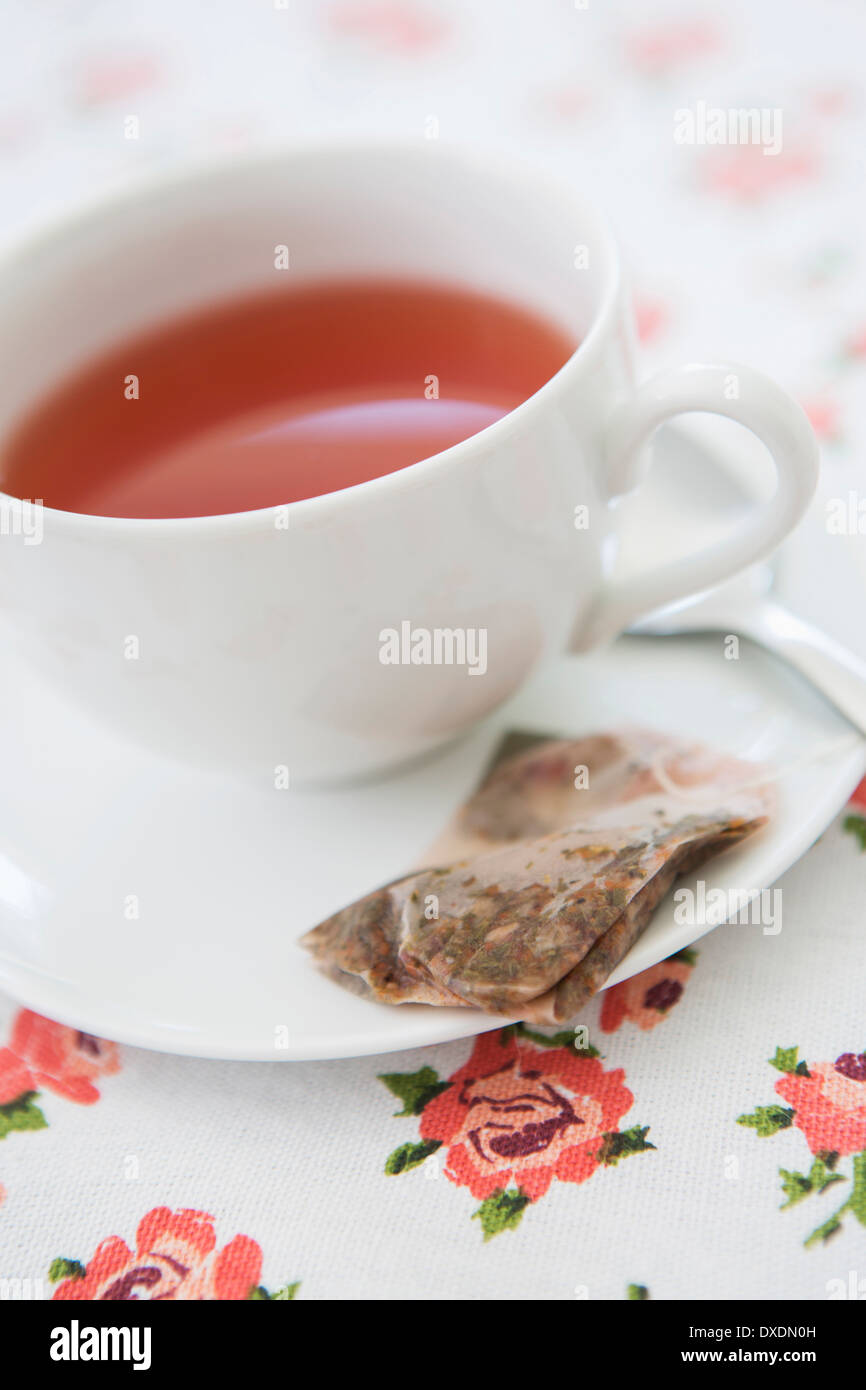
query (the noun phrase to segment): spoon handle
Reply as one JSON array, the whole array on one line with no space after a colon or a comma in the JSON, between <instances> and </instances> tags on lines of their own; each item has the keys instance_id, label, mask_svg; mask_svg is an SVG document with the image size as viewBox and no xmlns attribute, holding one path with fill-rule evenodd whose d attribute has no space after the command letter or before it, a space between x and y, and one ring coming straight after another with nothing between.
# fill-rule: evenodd
<instances>
[{"instance_id":1,"label":"spoon handle","mask_svg":"<svg viewBox=\"0 0 866 1390\"><path fill-rule=\"evenodd\" d=\"M813 625L797 617L782 605L771 601L764 601L749 611L747 619L734 627L784 659L800 672L862 732L866 735L866 663Z\"/></svg>"}]
</instances>

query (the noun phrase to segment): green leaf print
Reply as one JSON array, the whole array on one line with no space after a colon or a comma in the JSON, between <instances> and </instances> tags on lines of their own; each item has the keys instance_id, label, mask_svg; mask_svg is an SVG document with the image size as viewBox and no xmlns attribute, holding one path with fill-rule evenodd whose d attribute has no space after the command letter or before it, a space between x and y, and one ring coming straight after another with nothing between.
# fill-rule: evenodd
<instances>
[{"instance_id":1,"label":"green leaf print","mask_svg":"<svg viewBox=\"0 0 866 1390\"><path fill-rule=\"evenodd\" d=\"M385 1174L390 1175L397 1175L421 1164L433 1153L441 1147L441 1142L437 1140L430 1140L417 1143L407 1142L401 1145L390 1154L385 1163Z\"/></svg>"},{"instance_id":2,"label":"green leaf print","mask_svg":"<svg viewBox=\"0 0 866 1390\"><path fill-rule=\"evenodd\" d=\"M85 1277L86 1267L78 1261L57 1256L52 1262L49 1269L49 1279L51 1283L57 1283L64 1279L79 1279Z\"/></svg>"},{"instance_id":3,"label":"green leaf print","mask_svg":"<svg viewBox=\"0 0 866 1390\"><path fill-rule=\"evenodd\" d=\"M269 1293L264 1285L253 1286L247 1296L247 1301L290 1301L294 1300L301 1285L301 1280L282 1287L273 1293Z\"/></svg>"},{"instance_id":4,"label":"green leaf print","mask_svg":"<svg viewBox=\"0 0 866 1390\"><path fill-rule=\"evenodd\" d=\"M783 1190L788 1200L782 1204L782 1210L795 1204L812 1193L820 1194L832 1185L845 1180L843 1176L832 1172L839 1155L816 1155L808 1176L795 1171L780 1169Z\"/></svg>"},{"instance_id":5,"label":"green leaf print","mask_svg":"<svg viewBox=\"0 0 866 1390\"><path fill-rule=\"evenodd\" d=\"M858 840L861 851L866 852L866 819L862 816L854 814L848 814L843 821L843 830L851 834Z\"/></svg>"},{"instance_id":6,"label":"green leaf print","mask_svg":"<svg viewBox=\"0 0 866 1390\"><path fill-rule=\"evenodd\" d=\"M403 1102L403 1109L395 1112L395 1116L419 1116L429 1102L450 1087L452 1082L439 1080L438 1074L431 1066L425 1066L415 1073L395 1073L379 1074L379 1078L392 1093Z\"/></svg>"},{"instance_id":7,"label":"green leaf print","mask_svg":"<svg viewBox=\"0 0 866 1390\"><path fill-rule=\"evenodd\" d=\"M620 1159L637 1153L656 1149L655 1145L645 1140L650 1126L635 1126L623 1132L608 1132L603 1137L603 1142L598 1154L600 1163L614 1167Z\"/></svg>"},{"instance_id":8,"label":"green leaf print","mask_svg":"<svg viewBox=\"0 0 866 1390\"><path fill-rule=\"evenodd\" d=\"M518 1035L546 1048L555 1048L566 1047L578 1057L599 1058L601 1053L592 1044L584 1048L576 1046L576 1034L574 1029L560 1031L552 1035L545 1034L529 1028L524 1022L502 1028L500 1039L503 1045L513 1037Z\"/></svg>"},{"instance_id":9,"label":"green leaf print","mask_svg":"<svg viewBox=\"0 0 866 1390\"><path fill-rule=\"evenodd\" d=\"M806 1077L810 1074L804 1061L798 1062L798 1047L786 1048L777 1047L774 1058L770 1059L770 1064L778 1070L784 1073L792 1073Z\"/></svg>"},{"instance_id":10,"label":"green leaf print","mask_svg":"<svg viewBox=\"0 0 866 1390\"><path fill-rule=\"evenodd\" d=\"M15 1099L0 1106L0 1140L13 1131L34 1131L47 1127L47 1123L41 1110L35 1104L36 1090L24 1093Z\"/></svg>"},{"instance_id":11,"label":"green leaf print","mask_svg":"<svg viewBox=\"0 0 866 1390\"><path fill-rule=\"evenodd\" d=\"M756 1107L754 1112L737 1116L737 1123L741 1125L754 1128L759 1137L768 1137L783 1129L789 1128L792 1124L794 1116L794 1109L773 1105Z\"/></svg>"},{"instance_id":12,"label":"green leaf print","mask_svg":"<svg viewBox=\"0 0 866 1390\"><path fill-rule=\"evenodd\" d=\"M488 1241L503 1231L516 1229L520 1223L524 1211L531 1199L519 1189L501 1189L487 1198L473 1215L471 1219L480 1219L484 1242Z\"/></svg>"}]
</instances>

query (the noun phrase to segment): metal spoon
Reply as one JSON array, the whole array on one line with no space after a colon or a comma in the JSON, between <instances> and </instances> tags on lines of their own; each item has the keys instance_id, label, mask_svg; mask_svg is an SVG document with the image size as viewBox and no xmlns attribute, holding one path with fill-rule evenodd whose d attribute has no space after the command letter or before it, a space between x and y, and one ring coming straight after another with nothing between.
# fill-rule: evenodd
<instances>
[{"instance_id":1,"label":"metal spoon","mask_svg":"<svg viewBox=\"0 0 866 1390\"><path fill-rule=\"evenodd\" d=\"M813 625L799 618L782 604L768 596L773 580L773 569L768 563L754 567L717 588L656 611L628 630L635 635L662 636L713 631L745 636L779 656L801 673L862 733L866 734L866 663Z\"/></svg>"}]
</instances>

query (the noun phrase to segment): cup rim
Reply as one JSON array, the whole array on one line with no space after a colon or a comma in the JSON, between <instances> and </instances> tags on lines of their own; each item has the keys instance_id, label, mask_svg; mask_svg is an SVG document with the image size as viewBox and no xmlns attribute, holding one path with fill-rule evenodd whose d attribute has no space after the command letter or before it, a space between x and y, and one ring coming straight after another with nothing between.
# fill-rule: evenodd
<instances>
[{"instance_id":1,"label":"cup rim","mask_svg":"<svg viewBox=\"0 0 866 1390\"><path fill-rule=\"evenodd\" d=\"M592 231L602 251L602 269L589 271L603 280L598 303L586 333L562 366L530 396L492 424L449 447L389 473L329 493L250 510L179 517L112 517L39 505L54 530L84 530L117 535L127 532L156 534L162 527L174 534L258 530L289 510L289 531L299 524L320 522L333 508L375 501L426 484L434 472L461 467L476 448L504 439L515 426L559 392L571 377L598 356L600 341L617 302L623 277L617 245L607 221L592 202L575 191L566 180L521 155L516 157L500 149L446 140L424 143L424 156L475 168L480 175L532 187L569 201ZM420 139L368 137L346 138L333 137L287 143L230 156L222 154L180 161L140 176L131 183L89 199L86 205L65 211L23 233L0 254L0 278L15 272L17 262L105 215L125 209L181 187L194 194L197 186L237 173L283 167L292 160L417 154L422 147ZM36 506L38 500L16 497L0 489L0 502L13 510Z\"/></svg>"}]
</instances>

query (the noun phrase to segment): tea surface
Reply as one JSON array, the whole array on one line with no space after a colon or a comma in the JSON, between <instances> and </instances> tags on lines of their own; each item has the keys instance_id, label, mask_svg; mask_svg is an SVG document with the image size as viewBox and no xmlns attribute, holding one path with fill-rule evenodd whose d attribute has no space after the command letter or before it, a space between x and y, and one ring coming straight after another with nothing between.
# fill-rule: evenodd
<instances>
[{"instance_id":1,"label":"tea surface","mask_svg":"<svg viewBox=\"0 0 866 1390\"><path fill-rule=\"evenodd\" d=\"M475 434L528 398L564 364L575 346L558 327L509 302L453 287L415 282L357 280L263 293L210 307L123 342L63 381L21 422L0 453L0 485L6 492L64 510L117 517L184 517L257 509L332 492L403 468Z\"/></svg>"}]
</instances>

